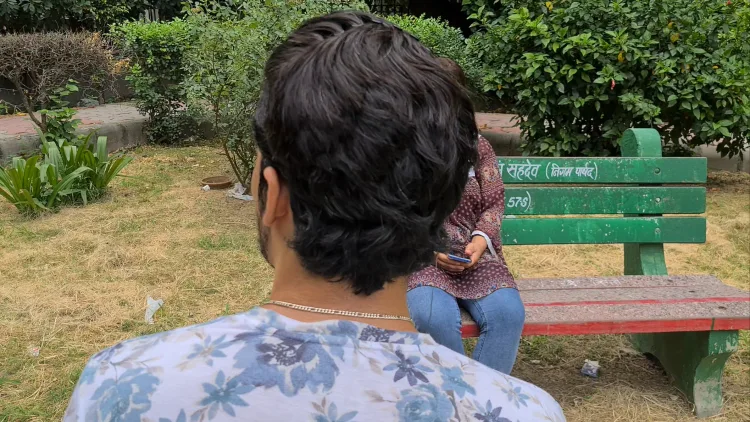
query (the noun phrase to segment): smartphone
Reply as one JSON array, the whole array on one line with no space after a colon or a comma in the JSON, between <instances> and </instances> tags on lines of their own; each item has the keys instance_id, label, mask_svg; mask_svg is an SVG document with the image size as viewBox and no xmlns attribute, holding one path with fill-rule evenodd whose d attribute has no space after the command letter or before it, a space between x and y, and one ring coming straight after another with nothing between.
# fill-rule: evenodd
<instances>
[{"instance_id":1,"label":"smartphone","mask_svg":"<svg viewBox=\"0 0 750 422\"><path fill-rule=\"evenodd\" d=\"M450 254L448 254L448 257L450 260L466 264L471 263L471 260L467 258L462 257Z\"/></svg>"}]
</instances>

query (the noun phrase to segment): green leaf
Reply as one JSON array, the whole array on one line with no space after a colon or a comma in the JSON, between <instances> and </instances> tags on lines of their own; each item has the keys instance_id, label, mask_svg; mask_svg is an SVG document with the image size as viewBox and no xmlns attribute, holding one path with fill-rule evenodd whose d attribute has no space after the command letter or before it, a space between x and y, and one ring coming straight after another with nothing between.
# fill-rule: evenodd
<instances>
[{"instance_id":1,"label":"green leaf","mask_svg":"<svg viewBox=\"0 0 750 422\"><path fill-rule=\"evenodd\" d=\"M100 162L104 162L108 161L107 144L107 137L103 136L99 136L97 139L97 143L96 156Z\"/></svg>"},{"instance_id":2,"label":"green leaf","mask_svg":"<svg viewBox=\"0 0 750 422\"><path fill-rule=\"evenodd\" d=\"M46 207L51 208L55 205L57 198L60 192L69 189L72 184L77 180L86 172L91 171L88 167L80 167L69 174L60 180L54 187L52 192L49 197L47 201Z\"/></svg>"}]
</instances>

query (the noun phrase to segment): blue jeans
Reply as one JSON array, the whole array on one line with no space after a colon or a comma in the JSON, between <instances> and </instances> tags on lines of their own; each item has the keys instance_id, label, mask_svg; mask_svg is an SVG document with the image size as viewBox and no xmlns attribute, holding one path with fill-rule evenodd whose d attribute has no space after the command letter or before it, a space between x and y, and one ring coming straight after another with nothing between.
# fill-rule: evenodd
<instances>
[{"instance_id":1,"label":"blue jeans","mask_svg":"<svg viewBox=\"0 0 750 422\"><path fill-rule=\"evenodd\" d=\"M411 289L407 294L407 298L410 314L418 331L431 335L436 342L459 353L464 353L460 329L461 325L459 306L468 312L477 324L480 330L479 340L474 350L473 359L504 374L510 374L516 358L525 317L524 307L518 291L512 288L499 289L485 297L476 300L458 299L438 288L426 286Z\"/></svg>"}]
</instances>

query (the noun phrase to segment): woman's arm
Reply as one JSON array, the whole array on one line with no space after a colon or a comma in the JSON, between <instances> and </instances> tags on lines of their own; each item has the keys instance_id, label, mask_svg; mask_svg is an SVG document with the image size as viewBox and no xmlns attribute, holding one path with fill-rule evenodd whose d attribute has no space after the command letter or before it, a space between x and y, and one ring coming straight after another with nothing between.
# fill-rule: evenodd
<instances>
[{"instance_id":1,"label":"woman's arm","mask_svg":"<svg viewBox=\"0 0 750 422\"><path fill-rule=\"evenodd\" d=\"M501 246L500 229L501 223L504 212L504 187L494 151L486 138L479 136L479 162L475 171L476 176L481 192L481 210L472 235L482 236L487 242L487 247L493 256L497 256L496 251Z\"/></svg>"}]
</instances>

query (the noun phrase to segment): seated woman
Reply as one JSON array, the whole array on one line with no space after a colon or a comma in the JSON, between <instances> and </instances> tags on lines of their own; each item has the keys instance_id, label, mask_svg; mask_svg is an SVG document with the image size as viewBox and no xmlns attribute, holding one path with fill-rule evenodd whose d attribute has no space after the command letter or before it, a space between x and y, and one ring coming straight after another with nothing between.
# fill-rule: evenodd
<instances>
[{"instance_id":1,"label":"seated woman","mask_svg":"<svg viewBox=\"0 0 750 422\"><path fill-rule=\"evenodd\" d=\"M516 358L525 316L524 308L514 280L503 258L500 234L500 225L504 210L504 188L494 152L488 141L480 136L478 140L479 161L469 174L469 178L460 203L444 225L450 240L450 253L470 259L470 263L464 264L451 260L446 253L436 253L435 265L426 268L409 277L408 305L412 319L420 332L428 333L439 343L460 353L464 352L461 334L460 307L468 311L480 329L480 336L473 354L474 359L502 373L510 373ZM442 65L454 75L457 81L465 85L465 76L459 65L448 59L441 59Z\"/></svg>"}]
</instances>

